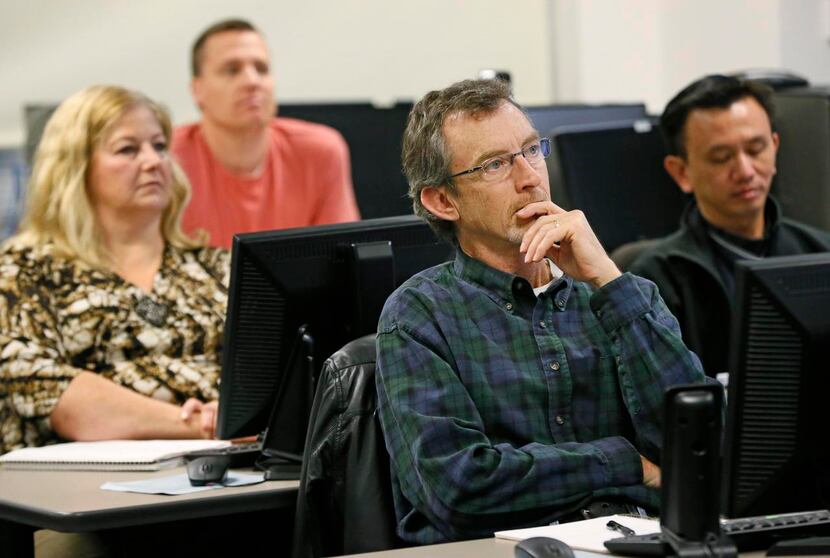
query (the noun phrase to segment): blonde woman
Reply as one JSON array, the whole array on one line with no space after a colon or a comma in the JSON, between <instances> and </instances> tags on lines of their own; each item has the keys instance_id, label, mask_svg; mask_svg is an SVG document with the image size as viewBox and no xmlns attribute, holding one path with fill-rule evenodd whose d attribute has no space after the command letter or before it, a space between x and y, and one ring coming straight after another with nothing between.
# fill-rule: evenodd
<instances>
[{"instance_id":1,"label":"blonde woman","mask_svg":"<svg viewBox=\"0 0 830 558\"><path fill-rule=\"evenodd\" d=\"M228 254L183 235L178 223L189 196L189 184L168 153L172 123L163 108L142 94L113 86L93 86L70 97L57 109L47 126L35 159L27 205L19 234L6 242L0 255L0 453L24 446L37 446L64 440L212 437L215 420L219 359L227 292Z\"/></svg>"}]
</instances>

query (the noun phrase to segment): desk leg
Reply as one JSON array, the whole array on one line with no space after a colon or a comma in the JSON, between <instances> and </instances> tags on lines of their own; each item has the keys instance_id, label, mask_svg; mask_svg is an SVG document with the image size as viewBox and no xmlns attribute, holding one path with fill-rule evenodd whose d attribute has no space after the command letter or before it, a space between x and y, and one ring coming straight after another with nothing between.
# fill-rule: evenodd
<instances>
[{"instance_id":1,"label":"desk leg","mask_svg":"<svg viewBox=\"0 0 830 558\"><path fill-rule=\"evenodd\" d=\"M26 558L34 558L34 540L33 535L34 531L32 527L7 521L0 520L0 547L3 557Z\"/></svg>"}]
</instances>

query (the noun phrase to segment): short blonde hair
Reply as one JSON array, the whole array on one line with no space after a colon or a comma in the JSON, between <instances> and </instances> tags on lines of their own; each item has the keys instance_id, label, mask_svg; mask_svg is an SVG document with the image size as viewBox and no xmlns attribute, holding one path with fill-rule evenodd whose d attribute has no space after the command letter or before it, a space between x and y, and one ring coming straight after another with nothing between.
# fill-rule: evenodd
<instances>
[{"instance_id":1,"label":"short blonde hair","mask_svg":"<svg viewBox=\"0 0 830 558\"><path fill-rule=\"evenodd\" d=\"M112 258L100 241L101 235L87 190L87 181L92 156L122 116L137 106L147 107L155 116L162 129L169 147L173 128L170 117L164 108L141 93L116 86L95 85L87 88L67 98L57 109L48 122L36 153L28 190L26 208L18 235L8 241L12 244L29 246L52 241L58 254L83 261L95 268L108 268ZM189 182L181 169L172 160L171 202L162 214L161 233L166 242L184 249L201 246L204 240L188 237L181 229L181 217L190 197Z\"/></svg>"}]
</instances>

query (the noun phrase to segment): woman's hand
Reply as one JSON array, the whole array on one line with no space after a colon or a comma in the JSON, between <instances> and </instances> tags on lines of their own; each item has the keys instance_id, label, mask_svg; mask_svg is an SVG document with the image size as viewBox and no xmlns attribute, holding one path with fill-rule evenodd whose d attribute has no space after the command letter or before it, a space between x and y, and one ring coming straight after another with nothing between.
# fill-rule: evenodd
<instances>
[{"instance_id":1,"label":"woman's hand","mask_svg":"<svg viewBox=\"0 0 830 558\"><path fill-rule=\"evenodd\" d=\"M49 418L53 430L63 439L82 441L124 439L169 439L214 438L218 406L216 401L204 403L196 399L189 399L182 406L143 395L92 372L81 370L64 391Z\"/></svg>"},{"instance_id":2,"label":"woman's hand","mask_svg":"<svg viewBox=\"0 0 830 558\"><path fill-rule=\"evenodd\" d=\"M196 431L196 437L211 439L215 438L215 433L218 410L218 401L213 401L206 403L194 398L189 398L181 407L181 419Z\"/></svg>"}]
</instances>

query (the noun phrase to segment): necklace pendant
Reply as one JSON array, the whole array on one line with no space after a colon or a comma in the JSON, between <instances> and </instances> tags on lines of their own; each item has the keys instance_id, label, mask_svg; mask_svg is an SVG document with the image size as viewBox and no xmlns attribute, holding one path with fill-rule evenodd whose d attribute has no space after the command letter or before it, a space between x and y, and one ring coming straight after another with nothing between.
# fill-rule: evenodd
<instances>
[{"instance_id":1,"label":"necklace pendant","mask_svg":"<svg viewBox=\"0 0 830 558\"><path fill-rule=\"evenodd\" d=\"M156 327L161 327L165 322L169 309L167 305L163 303L158 303L148 296L144 294L136 303L134 307L136 313L147 322Z\"/></svg>"}]
</instances>

